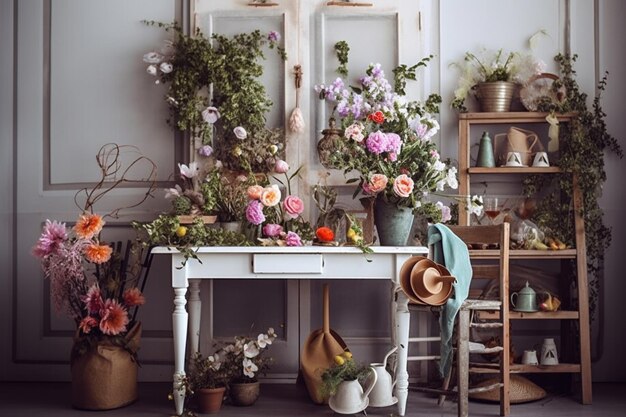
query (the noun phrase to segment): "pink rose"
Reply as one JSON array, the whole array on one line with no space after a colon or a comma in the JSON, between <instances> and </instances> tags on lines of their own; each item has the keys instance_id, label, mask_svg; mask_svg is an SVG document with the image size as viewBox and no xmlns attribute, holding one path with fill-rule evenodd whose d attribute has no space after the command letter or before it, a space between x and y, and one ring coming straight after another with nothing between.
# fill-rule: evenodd
<instances>
[{"instance_id":1,"label":"pink rose","mask_svg":"<svg viewBox=\"0 0 626 417\"><path fill-rule=\"evenodd\" d=\"M365 182L363 185L363 190L368 194L375 194L380 192L384 190L388 183L388 178L383 174L373 174L370 178L369 182Z\"/></svg>"},{"instance_id":2,"label":"pink rose","mask_svg":"<svg viewBox=\"0 0 626 417\"><path fill-rule=\"evenodd\" d=\"M247 194L248 198L252 200L256 200L260 199L261 195L265 188L259 185L251 185L253 186L249 186L247 190Z\"/></svg>"},{"instance_id":3,"label":"pink rose","mask_svg":"<svg viewBox=\"0 0 626 417\"><path fill-rule=\"evenodd\" d=\"M264 235L271 238L279 236L283 230L282 226L278 224L271 223L266 225L265 225L262 230Z\"/></svg>"},{"instance_id":4,"label":"pink rose","mask_svg":"<svg viewBox=\"0 0 626 417\"><path fill-rule=\"evenodd\" d=\"M304 204L302 200L296 196L290 195L285 198L283 203L283 207L285 211L286 216L293 219L298 217L304 210Z\"/></svg>"},{"instance_id":5,"label":"pink rose","mask_svg":"<svg viewBox=\"0 0 626 417\"><path fill-rule=\"evenodd\" d=\"M279 159L277 159L273 170L277 173L284 173L288 172L289 168L289 167L288 163L283 160Z\"/></svg>"},{"instance_id":6,"label":"pink rose","mask_svg":"<svg viewBox=\"0 0 626 417\"><path fill-rule=\"evenodd\" d=\"M410 177L405 174L401 174L394 181L393 190L396 195L400 197L408 197L412 193L414 186L414 181Z\"/></svg>"},{"instance_id":7,"label":"pink rose","mask_svg":"<svg viewBox=\"0 0 626 417\"><path fill-rule=\"evenodd\" d=\"M269 207L275 206L279 203L281 198L281 194L280 190L276 184L271 185L271 186L264 188L260 196L260 200L264 206Z\"/></svg>"}]
</instances>

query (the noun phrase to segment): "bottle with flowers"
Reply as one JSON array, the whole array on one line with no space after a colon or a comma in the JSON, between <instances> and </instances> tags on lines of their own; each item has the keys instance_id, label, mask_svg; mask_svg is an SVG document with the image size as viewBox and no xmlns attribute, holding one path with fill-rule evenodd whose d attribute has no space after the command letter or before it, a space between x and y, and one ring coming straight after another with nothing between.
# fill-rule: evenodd
<instances>
[{"instance_id":1,"label":"bottle with flowers","mask_svg":"<svg viewBox=\"0 0 626 417\"><path fill-rule=\"evenodd\" d=\"M103 216L94 212L94 204L106 194L121 184L140 180L129 178L130 170L122 170L119 159L122 147L111 143L102 147L97 156L97 160L102 173L102 180L91 190L83 189L76 194L75 201L79 201L84 193L85 203L73 227L54 220L46 220L42 233L33 249L33 255L40 259L45 277L50 280L50 292L52 303L57 311L67 314L77 326L71 357L72 379L72 402L75 407L87 409L105 409L116 408L130 403L137 398L137 364L136 353L139 347L141 325L137 318L138 307L146 303L142 292L146 276L144 269L141 249L129 242L123 251L121 243L106 243L101 236L107 217L116 217L121 208ZM139 156L129 166L147 164L149 174L141 180L150 183L148 191L133 207L145 201L155 188L156 167L147 157ZM104 187L105 179L112 177L115 172L123 172L121 177Z\"/></svg>"},{"instance_id":2,"label":"bottle with flowers","mask_svg":"<svg viewBox=\"0 0 626 417\"><path fill-rule=\"evenodd\" d=\"M342 78L338 78L329 85L319 85L315 87L321 99L333 104L333 110L341 122L343 136L329 156L329 161L332 167L343 170L345 175L350 176L347 182L358 184L353 197L362 194L375 200L375 221L381 245L404 246L410 233L414 213L418 213L433 204L428 199L430 194L444 191L445 187L457 188L456 168L448 166L442 159L432 139L439 129L439 125L433 114L437 113L441 97L432 93L424 103L408 100L405 94L406 79L416 79L416 69L426 66L431 57L427 57L411 67L402 65L394 69L395 80L393 85L387 80L380 64L371 64L359 79L359 85L350 87Z\"/></svg>"}]
</instances>

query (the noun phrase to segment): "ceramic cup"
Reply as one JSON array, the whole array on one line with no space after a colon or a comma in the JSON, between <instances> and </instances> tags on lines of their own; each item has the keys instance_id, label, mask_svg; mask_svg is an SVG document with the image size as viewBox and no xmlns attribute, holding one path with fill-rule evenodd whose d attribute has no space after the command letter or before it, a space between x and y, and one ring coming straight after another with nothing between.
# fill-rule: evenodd
<instances>
[{"instance_id":1,"label":"ceramic cup","mask_svg":"<svg viewBox=\"0 0 626 417\"><path fill-rule=\"evenodd\" d=\"M538 361L537 352L534 350L525 350L523 354L521 362L522 362L522 364L534 365L538 365Z\"/></svg>"},{"instance_id":2,"label":"ceramic cup","mask_svg":"<svg viewBox=\"0 0 626 417\"><path fill-rule=\"evenodd\" d=\"M534 158L532 166L535 167L549 167L550 165L549 166L548 156L546 152L537 152Z\"/></svg>"},{"instance_id":3,"label":"ceramic cup","mask_svg":"<svg viewBox=\"0 0 626 417\"><path fill-rule=\"evenodd\" d=\"M506 166L509 167L522 167L523 165L521 161L522 161L521 154L520 152L509 152L507 153Z\"/></svg>"}]
</instances>

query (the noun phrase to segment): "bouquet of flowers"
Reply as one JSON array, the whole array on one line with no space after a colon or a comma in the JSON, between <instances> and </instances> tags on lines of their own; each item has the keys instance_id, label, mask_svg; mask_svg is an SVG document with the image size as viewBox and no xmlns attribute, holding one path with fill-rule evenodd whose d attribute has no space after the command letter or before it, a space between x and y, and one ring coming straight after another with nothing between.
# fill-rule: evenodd
<instances>
[{"instance_id":1,"label":"bouquet of flowers","mask_svg":"<svg viewBox=\"0 0 626 417\"><path fill-rule=\"evenodd\" d=\"M299 174L301 167L289 176L289 164L279 158L274 165L274 173L285 175L285 182L275 177L278 182L285 186L287 194L283 200L281 190L277 184L265 185L253 185L247 188L248 203L245 212L247 221L253 226L261 229L260 243L265 246L302 246L314 236L311 226L302 216L304 209L304 204L301 198L291 193L291 180Z\"/></svg>"},{"instance_id":2,"label":"bouquet of flowers","mask_svg":"<svg viewBox=\"0 0 626 417\"><path fill-rule=\"evenodd\" d=\"M447 186L457 189L456 168L450 167L443 161L432 139L439 129L439 124L431 114L438 111L438 104L441 100L438 95L431 95L424 104L406 99L404 89L406 79L415 79L415 71L420 66L425 66L430 57L411 67L401 66L394 70L395 78L394 86L387 80L380 64L370 65L360 79L358 87L347 87L343 79L338 78L330 85L315 86L320 98L334 105L334 110L340 118L343 131L343 139L329 157L331 167L344 170L345 174L357 172L359 178L351 178L347 182L359 182L354 197L360 192L396 205L419 209L430 193L441 191Z\"/></svg>"},{"instance_id":3,"label":"bouquet of flowers","mask_svg":"<svg viewBox=\"0 0 626 417\"><path fill-rule=\"evenodd\" d=\"M277 336L274 330L271 326L266 333L260 333L256 338L245 336L236 336L233 343L221 347L214 356L218 362L220 361L229 378L230 382L240 383L251 382L256 382L258 374L266 371L271 363L273 359L266 356L265 353Z\"/></svg>"}]
</instances>

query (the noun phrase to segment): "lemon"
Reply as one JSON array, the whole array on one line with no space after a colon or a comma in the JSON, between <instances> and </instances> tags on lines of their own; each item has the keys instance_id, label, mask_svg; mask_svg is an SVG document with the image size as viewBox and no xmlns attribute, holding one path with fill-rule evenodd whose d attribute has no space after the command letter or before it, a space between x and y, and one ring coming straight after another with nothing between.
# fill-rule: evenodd
<instances>
[{"instance_id":1,"label":"lemon","mask_svg":"<svg viewBox=\"0 0 626 417\"><path fill-rule=\"evenodd\" d=\"M176 235L181 238L185 236L187 232L187 227L183 226L179 226L176 230Z\"/></svg>"},{"instance_id":2,"label":"lemon","mask_svg":"<svg viewBox=\"0 0 626 417\"><path fill-rule=\"evenodd\" d=\"M347 359L351 359L353 356L351 352L350 351L346 351L341 355Z\"/></svg>"},{"instance_id":3,"label":"lemon","mask_svg":"<svg viewBox=\"0 0 626 417\"><path fill-rule=\"evenodd\" d=\"M349 229L346 233L346 237L352 240L356 235L356 233L354 229Z\"/></svg>"},{"instance_id":4,"label":"lemon","mask_svg":"<svg viewBox=\"0 0 626 417\"><path fill-rule=\"evenodd\" d=\"M337 365L343 365L345 362L344 358L340 355L336 355L338 356L335 356L334 360Z\"/></svg>"}]
</instances>

